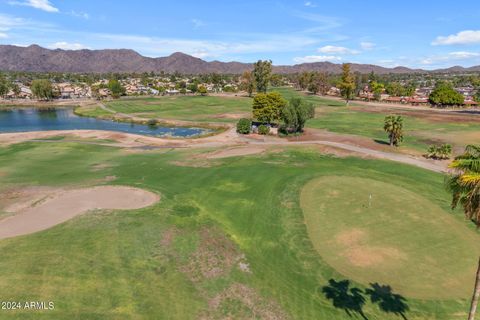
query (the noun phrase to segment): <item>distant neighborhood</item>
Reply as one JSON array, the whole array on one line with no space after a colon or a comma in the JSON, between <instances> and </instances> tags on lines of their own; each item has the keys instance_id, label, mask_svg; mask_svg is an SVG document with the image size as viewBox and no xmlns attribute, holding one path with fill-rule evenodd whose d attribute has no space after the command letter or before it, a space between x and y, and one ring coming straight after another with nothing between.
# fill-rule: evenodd
<instances>
[{"instance_id":1,"label":"distant neighborhood","mask_svg":"<svg viewBox=\"0 0 480 320\"><path fill-rule=\"evenodd\" d=\"M236 94L253 96L252 73L246 70L242 75L225 75L221 74L193 75L144 73L140 74L110 74L106 75L76 74L3 73L0 77L0 100L47 100L112 99L124 96L202 95L215 94ZM355 89L351 96L352 100L375 101L387 103L407 104L415 106L436 104L430 98L436 87L441 83L446 83L463 98L449 104L467 107L476 107L480 98L480 77L476 74L440 74L434 77L430 75L408 74L403 75L393 74L388 75L364 74L355 73L351 75ZM275 74L271 76L270 87L289 86L311 94L338 97L342 97L341 79L339 75L316 72L305 72L296 74Z\"/></svg>"}]
</instances>

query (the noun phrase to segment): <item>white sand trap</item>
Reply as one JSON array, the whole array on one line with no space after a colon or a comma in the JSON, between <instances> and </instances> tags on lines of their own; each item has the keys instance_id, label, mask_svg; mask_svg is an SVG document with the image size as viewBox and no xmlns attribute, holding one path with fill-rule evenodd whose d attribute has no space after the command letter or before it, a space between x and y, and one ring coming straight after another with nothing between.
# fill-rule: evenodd
<instances>
[{"instance_id":1,"label":"white sand trap","mask_svg":"<svg viewBox=\"0 0 480 320\"><path fill-rule=\"evenodd\" d=\"M2 239L29 234L50 228L56 225L64 222L76 216L95 209L137 209L149 206L158 201L160 197L156 194L148 191L131 187L119 186L100 186L96 187L64 191L59 192L39 204L25 208L15 215L6 218L0 221L0 239Z\"/></svg>"}]
</instances>

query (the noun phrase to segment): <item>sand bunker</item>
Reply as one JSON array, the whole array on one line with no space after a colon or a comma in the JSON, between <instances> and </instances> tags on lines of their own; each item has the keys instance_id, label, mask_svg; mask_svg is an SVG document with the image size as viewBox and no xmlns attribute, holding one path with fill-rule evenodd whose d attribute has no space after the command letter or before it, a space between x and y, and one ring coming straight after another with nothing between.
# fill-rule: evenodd
<instances>
[{"instance_id":1,"label":"sand bunker","mask_svg":"<svg viewBox=\"0 0 480 320\"><path fill-rule=\"evenodd\" d=\"M32 233L47 229L51 227L64 222L78 215L97 209L137 209L149 206L159 200L159 196L151 192L137 188L121 186L97 186L97 187L64 191L58 192L53 194L45 200L22 209L15 215L6 218L0 221L0 239L3 239Z\"/></svg>"}]
</instances>

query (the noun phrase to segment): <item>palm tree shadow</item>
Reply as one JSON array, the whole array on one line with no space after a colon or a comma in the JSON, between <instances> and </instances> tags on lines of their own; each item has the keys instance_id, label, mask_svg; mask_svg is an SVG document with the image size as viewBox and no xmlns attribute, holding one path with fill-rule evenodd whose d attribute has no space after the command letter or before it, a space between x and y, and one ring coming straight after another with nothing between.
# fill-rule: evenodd
<instances>
[{"instance_id":1,"label":"palm tree shadow","mask_svg":"<svg viewBox=\"0 0 480 320\"><path fill-rule=\"evenodd\" d=\"M405 314L409 309L409 308L404 297L398 294L393 293L392 288L388 285L381 285L377 283L370 283L370 288L365 289L365 293L370 296L371 303L378 303L380 309L386 313L392 313L396 315L400 315L404 320L408 320Z\"/></svg>"},{"instance_id":2,"label":"palm tree shadow","mask_svg":"<svg viewBox=\"0 0 480 320\"><path fill-rule=\"evenodd\" d=\"M327 286L322 287L322 291L326 298L332 301L334 307L337 308L342 309L351 317L353 313L357 313L365 320L369 319L364 315L363 311L363 307L366 301L365 297L362 294L362 290L357 288L350 288L350 281L348 280L335 281L334 279L330 279Z\"/></svg>"}]
</instances>

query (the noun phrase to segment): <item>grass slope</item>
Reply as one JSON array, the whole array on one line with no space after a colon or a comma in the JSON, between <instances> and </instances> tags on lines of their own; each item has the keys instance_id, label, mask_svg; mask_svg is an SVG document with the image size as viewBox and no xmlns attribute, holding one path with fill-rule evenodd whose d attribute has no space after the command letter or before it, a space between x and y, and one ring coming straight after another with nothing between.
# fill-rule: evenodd
<instances>
[{"instance_id":1,"label":"grass slope","mask_svg":"<svg viewBox=\"0 0 480 320\"><path fill-rule=\"evenodd\" d=\"M115 184L130 185L162 193L162 201L153 207L140 210L112 212L98 212L81 216L44 232L0 241L0 296L3 301L32 300L55 301L55 311L0 311L2 319L195 319L204 314L213 318L248 316L253 313L244 300L244 296L259 304L257 313L280 310L295 319L350 319L345 310L333 306L321 291L331 278L341 280L346 277L334 269L316 252L308 236L299 200L302 188L308 181L324 176L340 175L362 177L391 183L423 197L441 209L438 214L447 215L449 199L442 186L443 176L416 168L389 162L348 158L342 159L318 155L316 151L291 150L259 156L212 160L202 167L185 166L193 151L180 151L128 153L112 148L71 143L52 142L20 144L0 149L0 189L23 185L80 185L103 184L105 176L116 176ZM468 299L421 300L407 296L408 319L462 319L468 307ZM362 310L369 319L398 319L397 315L380 310L378 306L367 301ZM227 292L232 288L246 286L255 292L242 289L211 311L212 299ZM251 273L241 271L236 264L227 264L232 251L242 253ZM198 275L201 269L210 267L201 257L218 261L220 274L210 277ZM454 223L467 225L459 213ZM352 286L364 289L361 284L350 279ZM97 169L103 163L110 165L102 170ZM466 256L461 261L469 262L471 258ZM205 229L213 238L205 237Z\"/></svg>"},{"instance_id":2,"label":"grass slope","mask_svg":"<svg viewBox=\"0 0 480 320\"><path fill-rule=\"evenodd\" d=\"M224 117L226 114L251 113L251 99L244 97L229 97L207 96L164 96L166 97L148 98L135 98L118 100L107 103L108 107L120 113L135 114L141 117L195 121L235 122L235 119Z\"/></svg>"}]
</instances>

